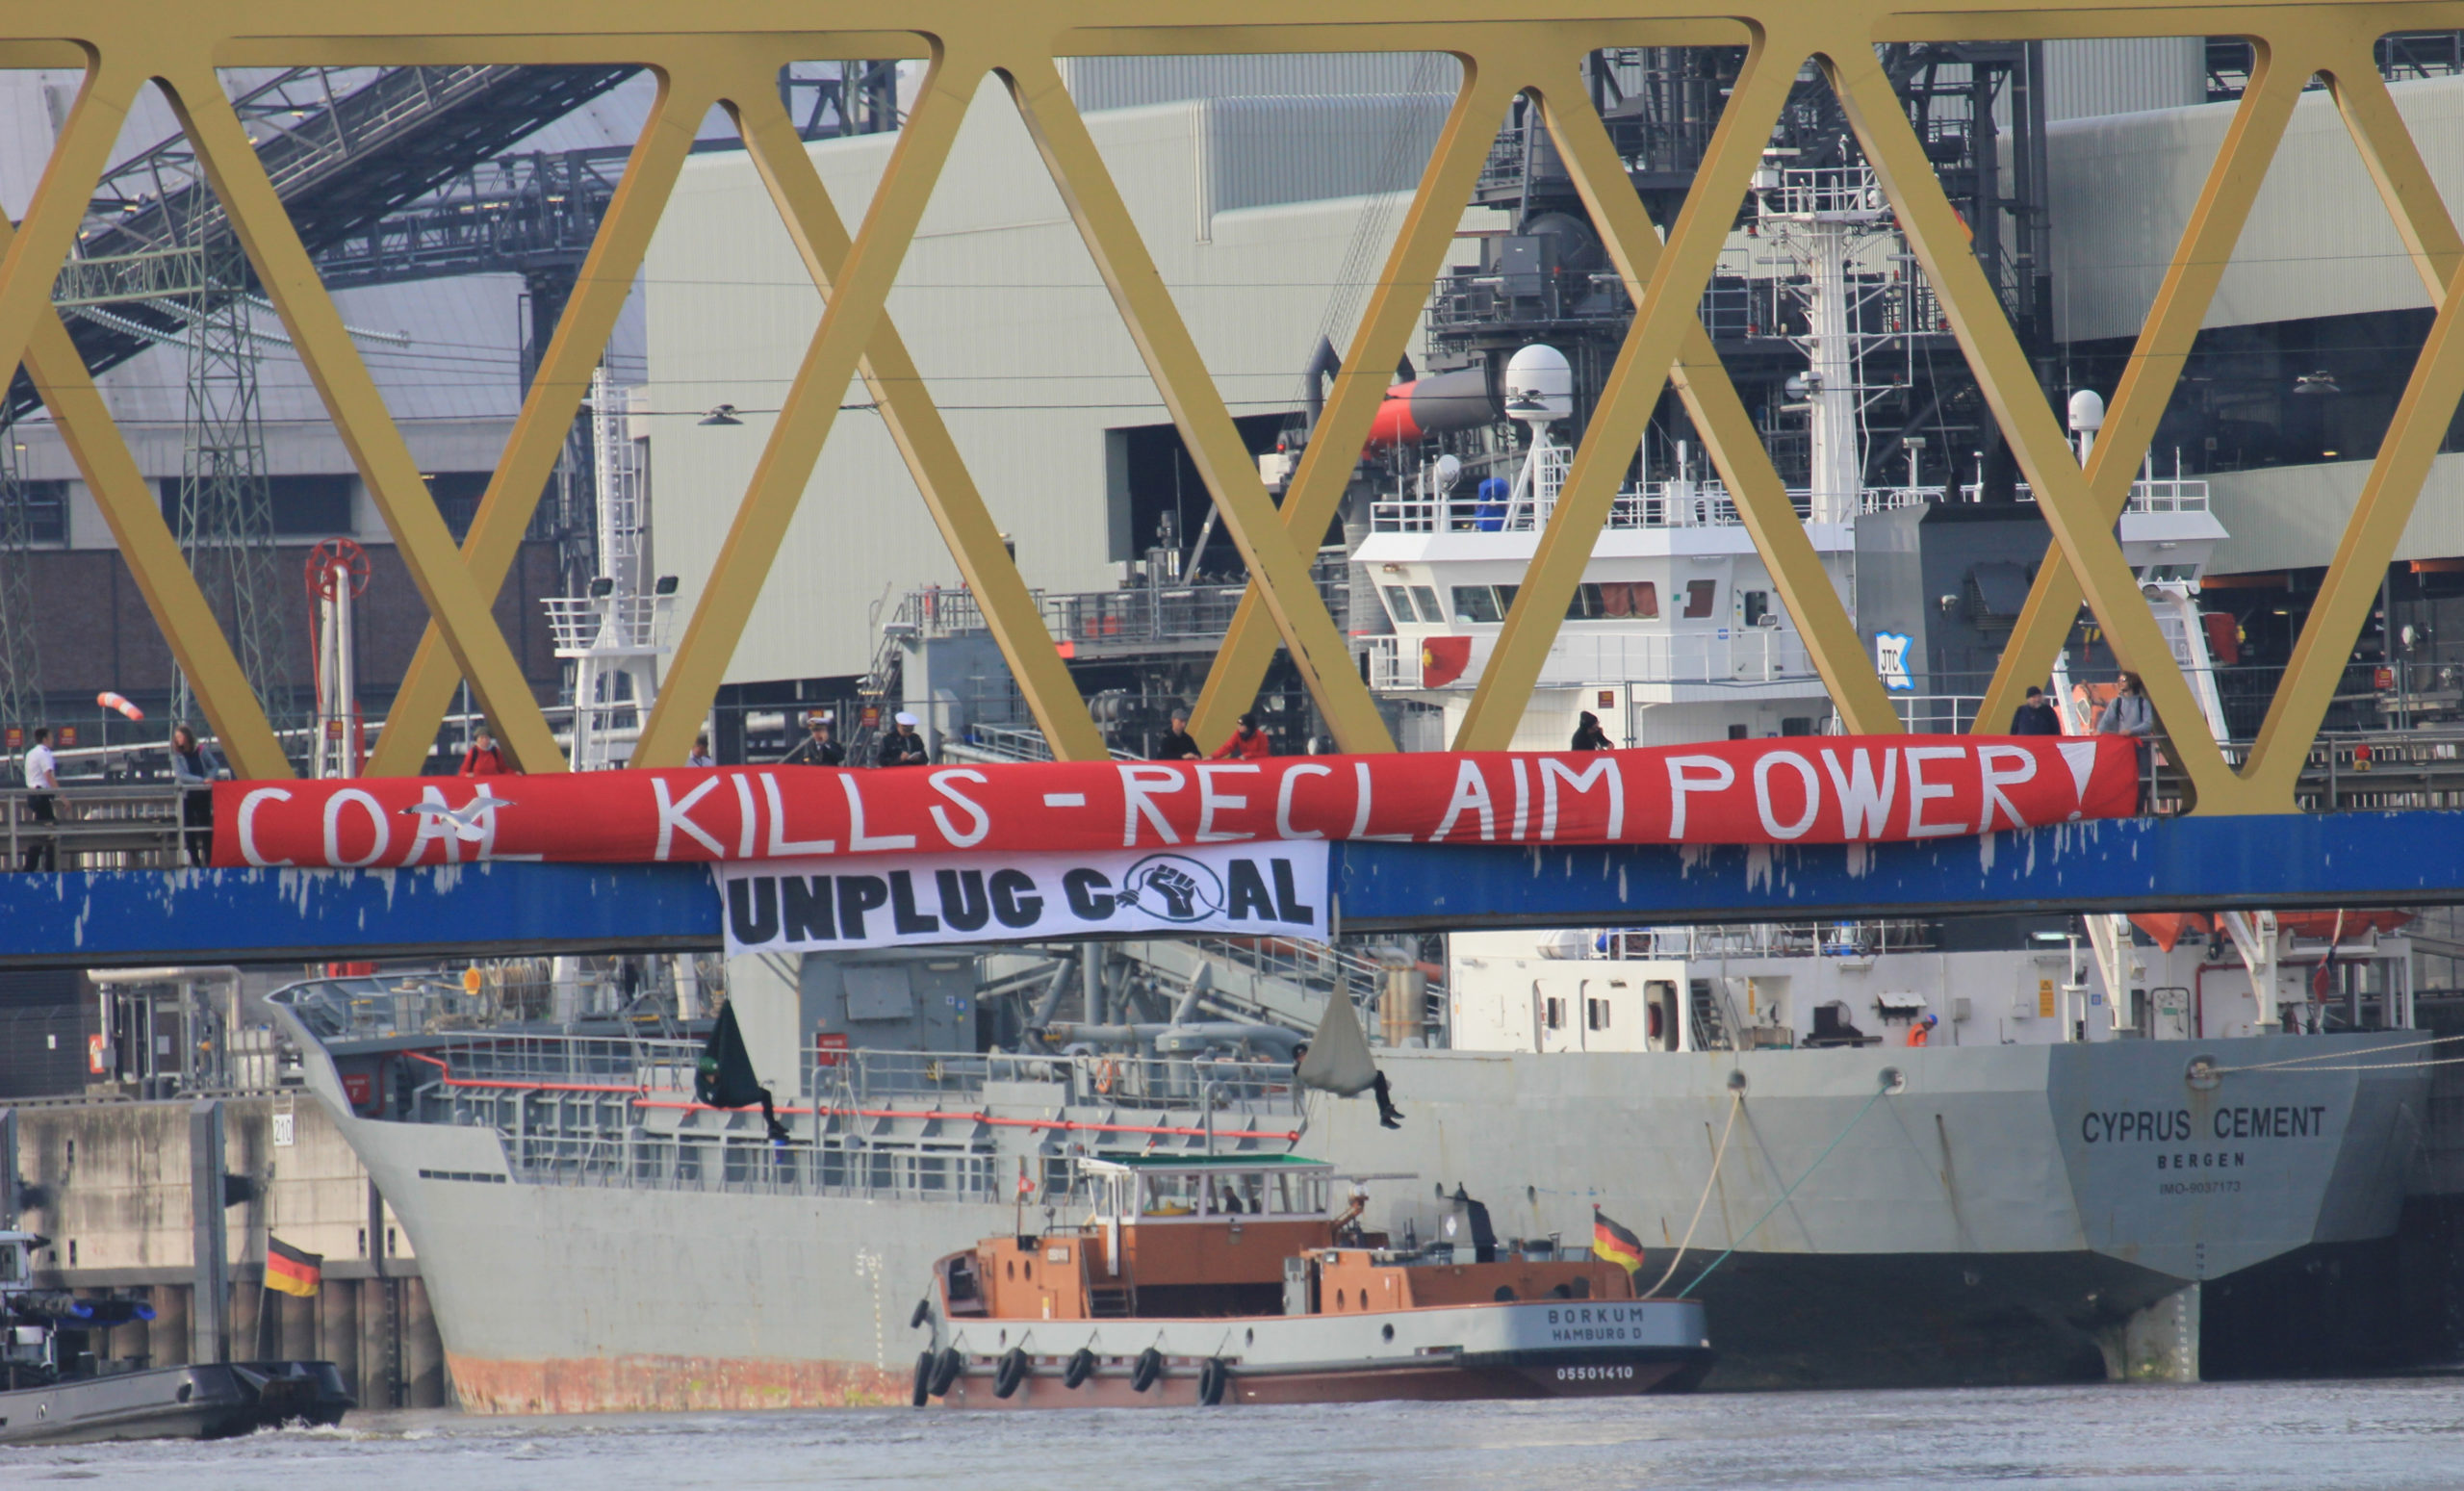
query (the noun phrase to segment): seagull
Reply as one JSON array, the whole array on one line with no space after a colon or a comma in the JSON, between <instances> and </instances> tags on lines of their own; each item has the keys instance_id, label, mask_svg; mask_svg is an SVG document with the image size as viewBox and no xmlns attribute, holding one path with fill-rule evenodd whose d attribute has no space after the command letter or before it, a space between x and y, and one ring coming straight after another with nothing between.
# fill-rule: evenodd
<instances>
[{"instance_id":1,"label":"seagull","mask_svg":"<svg viewBox=\"0 0 2464 1491\"><path fill-rule=\"evenodd\" d=\"M437 801L425 801L400 810L404 814L428 819L442 818L451 825L456 837L463 842L482 842L487 835L479 821L481 813L512 806L511 801L482 794L458 810Z\"/></svg>"}]
</instances>

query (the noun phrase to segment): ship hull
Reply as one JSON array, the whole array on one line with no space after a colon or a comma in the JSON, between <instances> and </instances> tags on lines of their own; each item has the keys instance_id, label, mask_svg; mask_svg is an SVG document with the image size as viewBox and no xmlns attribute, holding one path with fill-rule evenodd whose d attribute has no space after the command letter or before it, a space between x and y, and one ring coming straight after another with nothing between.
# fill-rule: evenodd
<instances>
[{"instance_id":1,"label":"ship hull","mask_svg":"<svg viewBox=\"0 0 2464 1491\"><path fill-rule=\"evenodd\" d=\"M1349 1172L1413 1177L1377 1183L1369 1221L1401 1238L1436 1239L1455 1190L1486 1200L1502 1238L1584 1240L1595 1204L1643 1237L1647 1293L1695 1286L1720 1353L1705 1388L2066 1381L2097 1375L2131 1316L2176 1291L2306 1250L2324 1256L2394 1234L2428 1073L2367 1055L2395 1036L2096 1045L1682 1054L1381 1053L1406 1122L1383 1130L1367 1101L1319 1101L1298 1147ZM573 1184L527 1172L493 1128L363 1119L350 1114L330 1063L312 1058L309 1076L414 1238L465 1408L511 1413L905 1403L923 1333L908 1326L934 1260L1015 1224L1010 1204L757 1185ZM2193 1055L2240 1070L2204 1089L2185 1079ZM2255 1069L2290 1054L2329 1058L2317 1068Z\"/></svg>"}]
</instances>

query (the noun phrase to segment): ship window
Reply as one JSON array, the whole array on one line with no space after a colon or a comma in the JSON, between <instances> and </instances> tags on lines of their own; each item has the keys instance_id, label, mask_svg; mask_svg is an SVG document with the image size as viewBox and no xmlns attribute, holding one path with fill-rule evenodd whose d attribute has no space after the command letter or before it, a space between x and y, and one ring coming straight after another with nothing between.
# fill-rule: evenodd
<instances>
[{"instance_id":1,"label":"ship window","mask_svg":"<svg viewBox=\"0 0 2464 1491\"><path fill-rule=\"evenodd\" d=\"M1143 1215L1168 1217L1191 1216L1196 1213L1197 1200L1194 1185L1195 1177L1186 1173L1148 1176L1144 1178L1145 1200L1142 1209Z\"/></svg>"},{"instance_id":2,"label":"ship window","mask_svg":"<svg viewBox=\"0 0 2464 1491\"><path fill-rule=\"evenodd\" d=\"M1594 1031L1604 1031L1610 1027L1610 1002L1604 998L1585 998L1587 1029Z\"/></svg>"},{"instance_id":3,"label":"ship window","mask_svg":"<svg viewBox=\"0 0 2464 1491\"><path fill-rule=\"evenodd\" d=\"M1741 621L1744 626L1753 627L1776 624L1777 618L1771 614L1768 592L1758 590L1740 591Z\"/></svg>"},{"instance_id":4,"label":"ship window","mask_svg":"<svg viewBox=\"0 0 2464 1491\"><path fill-rule=\"evenodd\" d=\"M1716 595L1716 580L1697 579L1686 581L1686 598L1682 616L1691 619L1707 618L1711 615Z\"/></svg>"},{"instance_id":5,"label":"ship window","mask_svg":"<svg viewBox=\"0 0 2464 1491\"><path fill-rule=\"evenodd\" d=\"M1656 585L1649 581L1634 582L1607 582L1600 586L1604 614L1611 619L1631 617L1645 619L1655 618L1658 615Z\"/></svg>"},{"instance_id":6,"label":"ship window","mask_svg":"<svg viewBox=\"0 0 2464 1491\"><path fill-rule=\"evenodd\" d=\"M1519 584L1501 584L1494 587L1498 608L1502 615L1511 611L1516 597L1519 592Z\"/></svg>"},{"instance_id":7,"label":"ship window","mask_svg":"<svg viewBox=\"0 0 2464 1491\"><path fill-rule=\"evenodd\" d=\"M1397 623L1406 625L1416 624L1419 620L1409 593L1405 588L1398 586L1383 587L1383 593L1389 609Z\"/></svg>"},{"instance_id":8,"label":"ship window","mask_svg":"<svg viewBox=\"0 0 2464 1491\"><path fill-rule=\"evenodd\" d=\"M1544 996L1544 1022L1547 1028L1552 1030L1562 1029L1565 1023L1565 1001L1560 996Z\"/></svg>"},{"instance_id":9,"label":"ship window","mask_svg":"<svg viewBox=\"0 0 2464 1491\"><path fill-rule=\"evenodd\" d=\"M1602 584L1585 582L1578 585L1570 600L1566 613L1566 620L1578 620L1600 619L1608 613Z\"/></svg>"},{"instance_id":10,"label":"ship window","mask_svg":"<svg viewBox=\"0 0 2464 1491\"><path fill-rule=\"evenodd\" d=\"M1411 592L1418 604L1421 620L1425 623L1444 624L1446 617L1434 587L1416 585L1411 587Z\"/></svg>"},{"instance_id":11,"label":"ship window","mask_svg":"<svg viewBox=\"0 0 2464 1491\"><path fill-rule=\"evenodd\" d=\"M0 1282L17 1282L20 1278L20 1248L14 1245L0 1247Z\"/></svg>"},{"instance_id":12,"label":"ship window","mask_svg":"<svg viewBox=\"0 0 2464 1491\"><path fill-rule=\"evenodd\" d=\"M1487 624L1502 621L1502 615L1494 590L1489 585L1453 586L1452 593L1456 622L1464 624Z\"/></svg>"}]
</instances>

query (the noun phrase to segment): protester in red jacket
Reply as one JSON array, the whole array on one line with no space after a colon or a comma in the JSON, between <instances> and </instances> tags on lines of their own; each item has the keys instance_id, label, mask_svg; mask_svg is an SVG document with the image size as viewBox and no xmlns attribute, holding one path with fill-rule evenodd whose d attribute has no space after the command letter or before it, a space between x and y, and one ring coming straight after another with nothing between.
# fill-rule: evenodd
<instances>
[{"instance_id":1,"label":"protester in red jacket","mask_svg":"<svg viewBox=\"0 0 2464 1491\"><path fill-rule=\"evenodd\" d=\"M458 775L462 777L479 777L513 774L513 768L486 727L482 726L475 733L472 743L462 758Z\"/></svg>"},{"instance_id":2,"label":"protester in red jacket","mask_svg":"<svg viewBox=\"0 0 2464 1491\"><path fill-rule=\"evenodd\" d=\"M1248 759L1266 758L1273 755L1270 736L1260 727L1255 713L1244 713L1239 720L1240 730L1213 754L1213 759L1242 758Z\"/></svg>"}]
</instances>

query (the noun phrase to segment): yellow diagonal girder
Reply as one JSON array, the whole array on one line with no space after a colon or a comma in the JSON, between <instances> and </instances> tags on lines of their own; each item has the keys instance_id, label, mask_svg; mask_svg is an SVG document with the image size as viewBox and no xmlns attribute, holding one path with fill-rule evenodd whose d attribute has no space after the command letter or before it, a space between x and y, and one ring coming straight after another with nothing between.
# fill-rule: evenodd
<instances>
[{"instance_id":1,"label":"yellow diagonal girder","mask_svg":"<svg viewBox=\"0 0 2464 1491\"><path fill-rule=\"evenodd\" d=\"M1216 388L1109 172L1049 56L1007 57L999 68L1193 460L1251 574L1262 578L1262 600L1341 750L1349 753L1392 752L1395 748L1374 703L1282 522L1219 393Z\"/></svg>"},{"instance_id":2,"label":"yellow diagonal girder","mask_svg":"<svg viewBox=\"0 0 2464 1491\"><path fill-rule=\"evenodd\" d=\"M1461 85L1419 186L1347 348L1341 371L1286 492L1281 510L1284 529L1298 553L1310 552L1334 519L1388 386L1460 222L1505 110L1523 77L1502 59L1463 56ZM1261 585L1253 578L1243 596L1192 715L1191 730L1197 739L1212 741L1228 735L1266 678L1277 638Z\"/></svg>"},{"instance_id":3,"label":"yellow diagonal girder","mask_svg":"<svg viewBox=\"0 0 2464 1491\"><path fill-rule=\"evenodd\" d=\"M801 365L783 400L742 502L706 579L631 759L640 766L679 765L712 703L856 370L880 321L888 291L988 64L983 52L937 47ZM730 92L736 99L767 94L776 84L749 79Z\"/></svg>"},{"instance_id":4,"label":"yellow diagonal girder","mask_svg":"<svg viewBox=\"0 0 2464 1491\"><path fill-rule=\"evenodd\" d=\"M1896 733L1903 728L1881 681L1867 661L1855 625L1823 565L1755 425L1698 318L1689 317L1674 376L1675 386L1734 501L1848 731L1858 733ZM1637 305L1659 256L1660 243L1604 125L1575 75L1542 95L1553 141Z\"/></svg>"},{"instance_id":5,"label":"yellow diagonal girder","mask_svg":"<svg viewBox=\"0 0 2464 1491\"><path fill-rule=\"evenodd\" d=\"M110 153L136 95L147 79L139 54L133 45L98 51L87 71L75 102L55 143L28 211L0 259L0 370L18 367L37 325L52 316L51 292L56 272L74 243Z\"/></svg>"},{"instance_id":6,"label":"yellow diagonal girder","mask_svg":"<svg viewBox=\"0 0 2464 1491\"><path fill-rule=\"evenodd\" d=\"M2433 303L2439 303L2458 263L2464 263L2464 243L2443 204L2439 192L2375 65L2369 38L2346 39L2333 57L2319 60L2349 134L2381 196Z\"/></svg>"},{"instance_id":7,"label":"yellow diagonal girder","mask_svg":"<svg viewBox=\"0 0 2464 1491\"><path fill-rule=\"evenodd\" d=\"M1020 689L1057 760L1106 760L1110 754L962 458L891 319L885 309L860 371L876 404ZM851 242L803 142L774 92L728 108L816 287L829 297L847 259Z\"/></svg>"},{"instance_id":8,"label":"yellow diagonal girder","mask_svg":"<svg viewBox=\"0 0 2464 1491\"><path fill-rule=\"evenodd\" d=\"M1459 750L1495 750L1508 747L1614 499L1630 458L1691 328L1700 333L1697 306L1753 171L1789 92L1801 55L1785 52L1768 36L1758 38L1745 60L1670 239L1636 298L1636 311L1494 649L1488 658L1453 745ZM1621 250L1638 265L1644 256L1630 240Z\"/></svg>"},{"instance_id":9,"label":"yellow diagonal girder","mask_svg":"<svg viewBox=\"0 0 2464 1491\"><path fill-rule=\"evenodd\" d=\"M2087 464L2086 476L2104 523L2110 526L2126 508L2132 484L2180 376L2310 72L2313 60L2298 54L2288 56L2264 40L2256 42L2253 70L2142 328ZM2083 592L2059 544L2049 546L1972 725L1977 734L2006 732L2027 687L2043 682L2078 614Z\"/></svg>"},{"instance_id":10,"label":"yellow diagonal girder","mask_svg":"<svg viewBox=\"0 0 2464 1491\"><path fill-rule=\"evenodd\" d=\"M460 558L480 594L492 603L502 587L630 290L659 219L716 92L696 77L683 85L674 73L660 73L654 104L527 390L510 436L463 542ZM442 629L431 618L398 689L367 767L371 776L417 775L428 753L460 678Z\"/></svg>"},{"instance_id":11,"label":"yellow diagonal girder","mask_svg":"<svg viewBox=\"0 0 2464 1491\"><path fill-rule=\"evenodd\" d=\"M162 81L218 199L222 203L336 427L396 541L397 549L463 674L523 770L536 773L565 770L564 758L508 645L494 622L490 602L463 564L427 487L215 72L194 64Z\"/></svg>"},{"instance_id":12,"label":"yellow diagonal girder","mask_svg":"<svg viewBox=\"0 0 2464 1491\"><path fill-rule=\"evenodd\" d=\"M2226 761L2110 528L2111 520L2096 499L1968 242L1968 238L1868 43L1843 39L1823 49L1824 69L1937 294L1972 370L2099 622L2122 665L2140 677L2181 767L2207 811L2240 802L2242 784Z\"/></svg>"}]
</instances>

